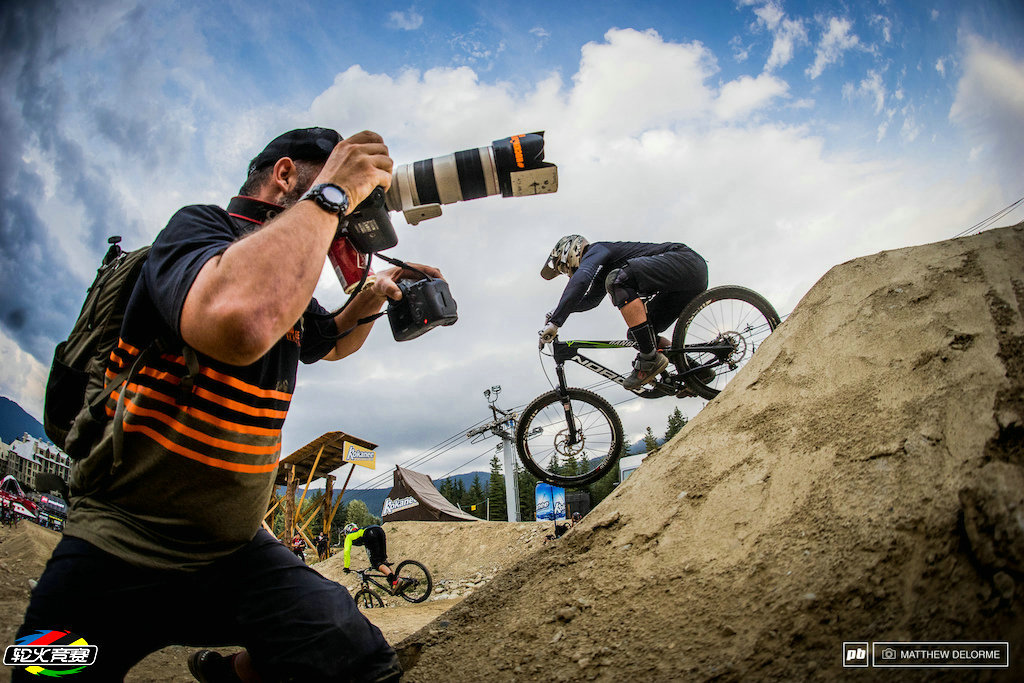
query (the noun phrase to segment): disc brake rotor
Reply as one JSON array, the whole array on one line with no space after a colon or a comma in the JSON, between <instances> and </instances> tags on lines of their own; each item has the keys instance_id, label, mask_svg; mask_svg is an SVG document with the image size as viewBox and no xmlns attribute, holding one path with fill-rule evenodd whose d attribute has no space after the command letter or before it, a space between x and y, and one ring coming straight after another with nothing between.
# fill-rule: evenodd
<instances>
[{"instance_id":1,"label":"disc brake rotor","mask_svg":"<svg viewBox=\"0 0 1024 683\"><path fill-rule=\"evenodd\" d=\"M555 437L554 442L554 447L557 453L562 456L572 456L574 457L582 452L585 446L585 437L577 421L576 430L576 434L577 438L575 443L569 443L569 431L568 427L558 432Z\"/></svg>"},{"instance_id":2,"label":"disc brake rotor","mask_svg":"<svg viewBox=\"0 0 1024 683\"><path fill-rule=\"evenodd\" d=\"M721 339L732 347L732 351L727 355L725 359L728 363L733 364L737 363L746 357L748 346L746 338L739 332L730 331L721 334Z\"/></svg>"}]
</instances>

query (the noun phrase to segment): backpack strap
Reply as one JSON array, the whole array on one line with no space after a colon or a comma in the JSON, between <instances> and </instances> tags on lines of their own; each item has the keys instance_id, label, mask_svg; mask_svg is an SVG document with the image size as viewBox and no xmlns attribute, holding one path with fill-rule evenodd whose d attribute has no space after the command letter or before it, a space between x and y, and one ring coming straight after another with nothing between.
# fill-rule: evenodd
<instances>
[{"instance_id":1,"label":"backpack strap","mask_svg":"<svg viewBox=\"0 0 1024 683\"><path fill-rule=\"evenodd\" d=\"M112 472L119 467L122 461L124 449L124 441L123 422L125 410L125 396L128 383L145 356L150 355L158 345L155 341L143 351L135 360L130 367L122 371L104 390L102 397L104 403L115 388L120 388L118 399L113 420L113 431L112 438L113 458L111 468Z\"/></svg>"}]
</instances>

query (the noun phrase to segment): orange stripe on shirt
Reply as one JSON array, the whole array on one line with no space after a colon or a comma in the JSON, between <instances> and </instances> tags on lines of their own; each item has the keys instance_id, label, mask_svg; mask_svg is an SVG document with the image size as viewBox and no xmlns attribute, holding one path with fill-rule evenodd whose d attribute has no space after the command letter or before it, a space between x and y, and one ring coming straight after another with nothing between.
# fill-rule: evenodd
<instances>
[{"instance_id":1,"label":"orange stripe on shirt","mask_svg":"<svg viewBox=\"0 0 1024 683\"><path fill-rule=\"evenodd\" d=\"M273 437L280 436L281 429L259 427L247 425L223 419L191 406L186 408L188 415L210 424L230 431L257 436L269 436ZM134 394L144 396L179 410L177 402L169 396L146 386L133 383L129 386Z\"/></svg>"},{"instance_id":2,"label":"orange stripe on shirt","mask_svg":"<svg viewBox=\"0 0 1024 683\"><path fill-rule=\"evenodd\" d=\"M127 351L130 355L137 356L141 351L137 348L131 345L126 342L121 338L119 338L118 343L118 348Z\"/></svg>"},{"instance_id":3,"label":"orange stripe on shirt","mask_svg":"<svg viewBox=\"0 0 1024 683\"><path fill-rule=\"evenodd\" d=\"M261 398L268 398L285 401L290 401L292 397L291 393L283 392L271 389L264 389L207 367L203 367L199 372L215 380L233 387L242 390L251 395Z\"/></svg>"},{"instance_id":4,"label":"orange stripe on shirt","mask_svg":"<svg viewBox=\"0 0 1024 683\"><path fill-rule=\"evenodd\" d=\"M210 457L174 443L148 426L129 423L124 423L124 432L136 432L144 434L158 443L167 450L174 453L209 466L229 471L250 474L264 474L273 471L277 466L277 461L264 465L253 465L241 464Z\"/></svg>"},{"instance_id":5,"label":"orange stripe on shirt","mask_svg":"<svg viewBox=\"0 0 1024 683\"><path fill-rule=\"evenodd\" d=\"M140 407L130 400L125 403L127 412L140 417L148 417L159 421L184 436L212 447L245 455L270 455L279 452L279 443L268 446L258 446L212 437L184 424L173 418L161 412Z\"/></svg>"},{"instance_id":6,"label":"orange stripe on shirt","mask_svg":"<svg viewBox=\"0 0 1024 683\"><path fill-rule=\"evenodd\" d=\"M248 415L256 417L263 417L283 420L287 415L287 411L276 410L268 408L258 408L223 397L208 390L197 386L193 390L195 395L232 410Z\"/></svg>"},{"instance_id":7,"label":"orange stripe on shirt","mask_svg":"<svg viewBox=\"0 0 1024 683\"><path fill-rule=\"evenodd\" d=\"M290 401L293 394L272 389L265 389L232 376L220 372L208 366L200 366L200 373L214 380L243 391L258 398L266 398L285 401ZM186 365L183 357L164 354L160 357L166 361L184 367Z\"/></svg>"}]
</instances>

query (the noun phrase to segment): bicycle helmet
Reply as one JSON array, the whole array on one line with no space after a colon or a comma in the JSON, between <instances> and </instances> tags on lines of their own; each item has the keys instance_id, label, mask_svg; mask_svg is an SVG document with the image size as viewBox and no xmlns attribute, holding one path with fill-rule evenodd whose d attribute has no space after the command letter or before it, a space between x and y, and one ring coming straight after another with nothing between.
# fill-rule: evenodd
<instances>
[{"instance_id":1,"label":"bicycle helmet","mask_svg":"<svg viewBox=\"0 0 1024 683\"><path fill-rule=\"evenodd\" d=\"M589 243L582 235L568 235L559 239L555 246L551 251L541 271L542 278L549 280L560 274L564 274L571 277L578 268L584 249Z\"/></svg>"},{"instance_id":2,"label":"bicycle helmet","mask_svg":"<svg viewBox=\"0 0 1024 683\"><path fill-rule=\"evenodd\" d=\"M359 527L354 523L349 523L345 525L343 530L345 535L348 535L357 531Z\"/></svg>"}]
</instances>

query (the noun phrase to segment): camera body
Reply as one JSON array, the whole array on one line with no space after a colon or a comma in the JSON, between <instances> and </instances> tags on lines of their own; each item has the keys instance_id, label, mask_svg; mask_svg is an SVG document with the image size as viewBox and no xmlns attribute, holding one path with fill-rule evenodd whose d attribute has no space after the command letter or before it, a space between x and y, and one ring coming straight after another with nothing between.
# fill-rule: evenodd
<instances>
[{"instance_id":1,"label":"camera body","mask_svg":"<svg viewBox=\"0 0 1024 683\"><path fill-rule=\"evenodd\" d=\"M397 283L403 295L401 299L389 303L388 316L395 341L405 341L413 339L438 326L448 326L454 324L458 319L456 303L452 297L447 282L437 278L427 278L420 280L401 280Z\"/></svg>"}]
</instances>

